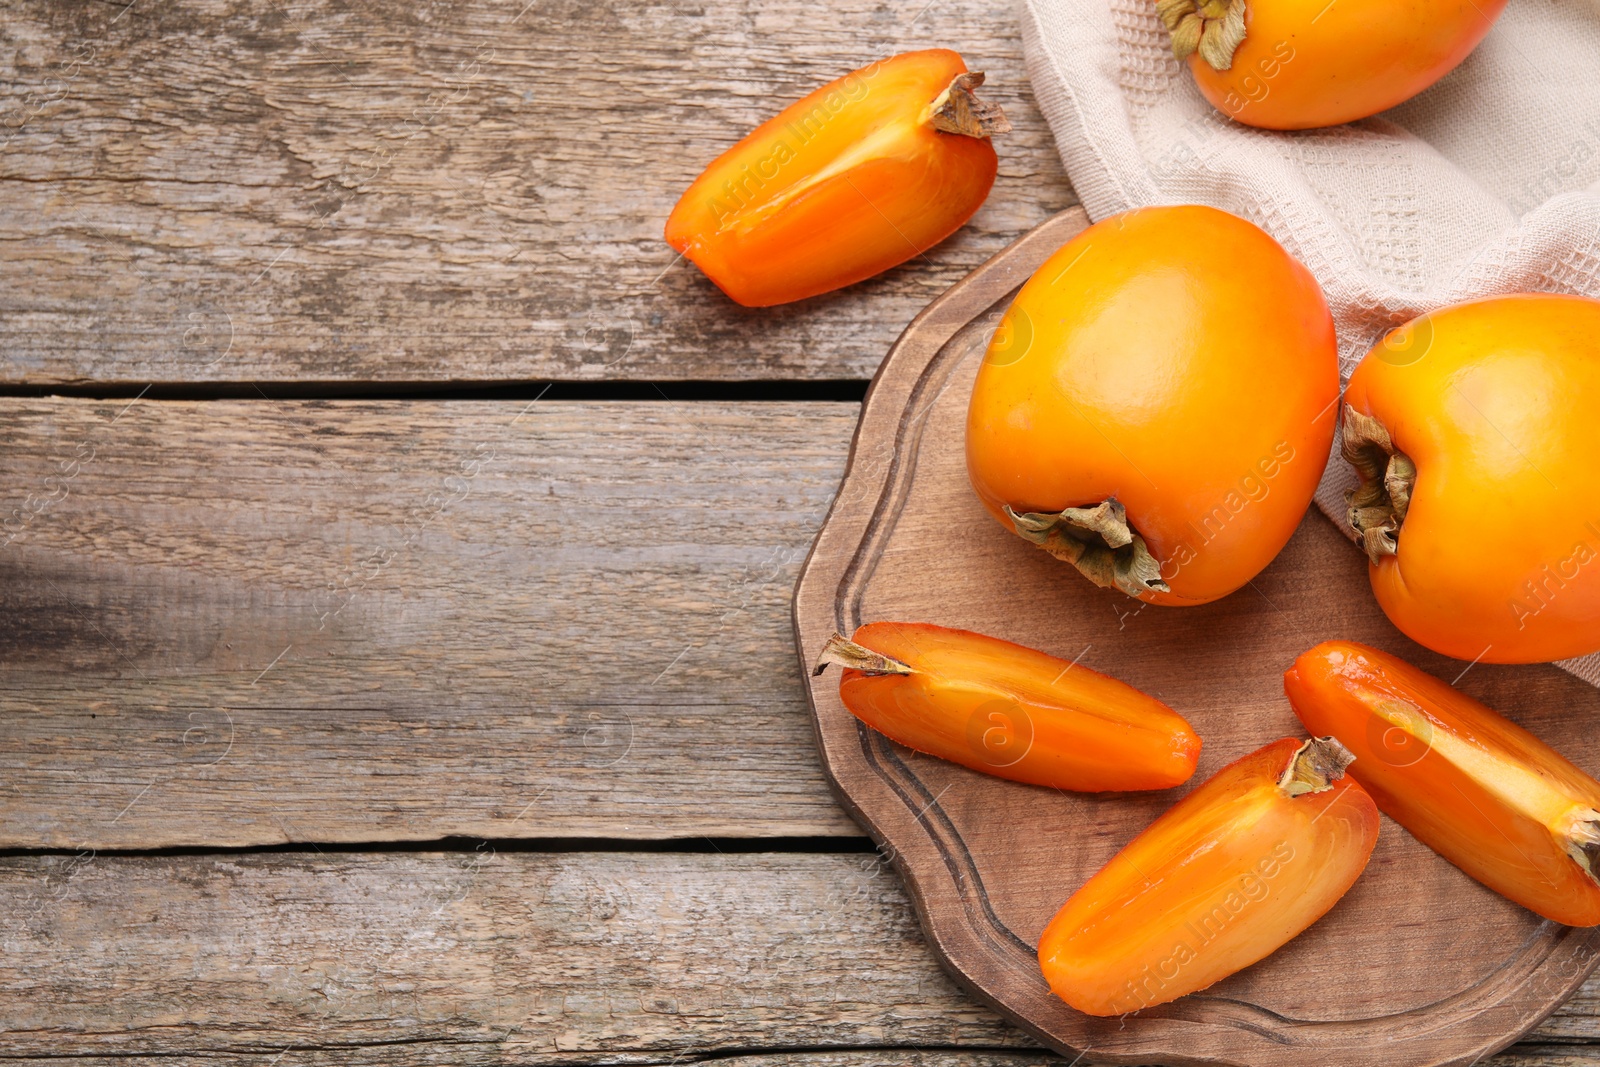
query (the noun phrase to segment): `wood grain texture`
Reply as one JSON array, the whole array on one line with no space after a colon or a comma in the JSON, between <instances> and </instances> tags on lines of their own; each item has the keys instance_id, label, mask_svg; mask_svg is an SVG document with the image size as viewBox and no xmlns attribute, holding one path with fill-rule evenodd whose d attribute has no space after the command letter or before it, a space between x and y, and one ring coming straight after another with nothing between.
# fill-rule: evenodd
<instances>
[{"instance_id":1,"label":"wood grain texture","mask_svg":"<svg viewBox=\"0 0 1600 1067\"><path fill-rule=\"evenodd\" d=\"M1028 1039L957 991L922 947L913 916L886 867L876 855L691 856L579 854L482 854L381 856L297 854L139 859L53 857L0 860L0 895L11 920L0 970L0 1056L173 1053L239 1058L286 1048L344 1046L362 1062L388 1063L398 1043L412 1062L666 1062L674 1056L749 1048L951 1045L1028 1047Z\"/></svg>"},{"instance_id":2,"label":"wood grain texture","mask_svg":"<svg viewBox=\"0 0 1600 1067\"><path fill-rule=\"evenodd\" d=\"M859 835L824 786L789 636L788 609L797 567L834 494L858 405L817 403L175 402L0 400L0 449L7 474L0 538L0 847L117 848L478 837Z\"/></svg>"},{"instance_id":3,"label":"wood grain texture","mask_svg":"<svg viewBox=\"0 0 1600 1067\"><path fill-rule=\"evenodd\" d=\"M0 290L0 380L38 382L789 378L868 378L891 340L926 302L1027 229L1074 200L1026 82L1015 19L1007 0L837 0L823 12L801 0L741 0L732 4L483 0L424 6L393 0L193 0L125 5L19 0L0 28L0 239L12 283ZM954 47L991 76L984 92L1005 106L1015 127L1001 145L1001 172L987 206L952 240L875 281L783 309L741 310L665 246L660 231L676 198L705 164L784 104L882 54L934 46Z\"/></svg>"},{"instance_id":4,"label":"wood grain texture","mask_svg":"<svg viewBox=\"0 0 1600 1067\"><path fill-rule=\"evenodd\" d=\"M1326 638L1349 638L1394 652L1502 710L1593 773L1600 772L1600 742L1588 726L1600 712L1600 692L1552 666L1469 666L1426 652L1395 631L1370 596L1364 559L1319 513L1308 514L1282 554L1244 590L1210 604L1179 609L1150 607L1092 584L993 521L970 490L963 447L967 399L998 313L1014 287L1086 220L1074 210L1016 245L930 306L890 353L867 399L847 476L796 590L796 626L803 662L813 662L827 633L880 619L928 621L993 634L1101 670L1157 696L1188 718L1206 743L1195 778L1176 791L1123 795L1072 794L1010 782L912 752L866 729L842 706L836 672L809 682L826 766L843 799L895 855L940 956L975 992L1068 1055L1084 1050L1118 1063L1173 1062L1288 1067L1322 1059L1369 1067L1474 1064L1534 1027L1580 986L1600 958L1600 930L1576 930L1541 920L1468 878L1388 820L1367 872L1328 915L1265 960L1201 992L1123 1018L1095 1019L1073 1011L1049 991L1037 967L1037 937L1065 898L1174 801L1226 764L1276 739L1304 734L1282 693L1282 673L1300 652ZM1330 959L1360 965L1359 983Z\"/></svg>"},{"instance_id":5,"label":"wood grain texture","mask_svg":"<svg viewBox=\"0 0 1600 1067\"><path fill-rule=\"evenodd\" d=\"M0 909L7 917L0 963L0 1057L120 1057L159 1054L182 1062L312 1064L668 1064L729 1055L739 1067L1020 1067L1067 1063L1029 1051L1030 1039L960 992L927 952L899 881L875 855L493 854L320 855L312 853L144 858L50 856L0 859ZM1596 1034L1593 984L1538 1036L1540 1044L1506 1061L1525 1067L1578 1063L1583 1047L1560 1044L1556 1032ZM738 1056L739 1051L791 1049L792 1056Z\"/></svg>"}]
</instances>

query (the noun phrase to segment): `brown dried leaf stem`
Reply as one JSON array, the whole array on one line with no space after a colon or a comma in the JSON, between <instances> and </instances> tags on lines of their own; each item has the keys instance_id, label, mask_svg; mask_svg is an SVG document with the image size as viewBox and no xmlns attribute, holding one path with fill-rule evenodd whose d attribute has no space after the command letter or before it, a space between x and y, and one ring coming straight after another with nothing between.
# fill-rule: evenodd
<instances>
[{"instance_id":1,"label":"brown dried leaf stem","mask_svg":"<svg viewBox=\"0 0 1600 1067\"><path fill-rule=\"evenodd\" d=\"M1332 736L1307 740L1296 752L1278 782L1279 787L1292 797L1325 791L1344 775L1346 769L1355 759L1354 754Z\"/></svg>"},{"instance_id":2,"label":"brown dried leaf stem","mask_svg":"<svg viewBox=\"0 0 1600 1067\"><path fill-rule=\"evenodd\" d=\"M1409 506L1417 474L1415 463L1395 446L1386 427L1375 418L1357 411L1347 403L1344 410L1341 445L1342 455L1356 470L1361 485L1347 494L1347 519L1361 538L1363 547L1373 564L1397 553L1400 534Z\"/></svg>"},{"instance_id":3,"label":"brown dried leaf stem","mask_svg":"<svg viewBox=\"0 0 1600 1067\"><path fill-rule=\"evenodd\" d=\"M929 122L936 129L942 132L980 138L988 138L1011 131L1011 126L1000 106L977 98L973 91L985 82L984 72L966 72L956 76L951 83L931 104Z\"/></svg>"},{"instance_id":4,"label":"brown dried leaf stem","mask_svg":"<svg viewBox=\"0 0 1600 1067\"><path fill-rule=\"evenodd\" d=\"M1144 541L1128 524L1125 508L1114 497L1088 508L1069 508L1057 513L1017 513L1007 505L1004 510L1019 535L1075 567L1098 586L1115 588L1134 598L1152 592L1167 592L1170 586L1160 577L1160 564L1150 553Z\"/></svg>"},{"instance_id":5,"label":"brown dried leaf stem","mask_svg":"<svg viewBox=\"0 0 1600 1067\"><path fill-rule=\"evenodd\" d=\"M905 664L855 643L835 631L825 643L812 672L813 676L821 675L830 664L874 675L909 675L913 673L912 668Z\"/></svg>"}]
</instances>

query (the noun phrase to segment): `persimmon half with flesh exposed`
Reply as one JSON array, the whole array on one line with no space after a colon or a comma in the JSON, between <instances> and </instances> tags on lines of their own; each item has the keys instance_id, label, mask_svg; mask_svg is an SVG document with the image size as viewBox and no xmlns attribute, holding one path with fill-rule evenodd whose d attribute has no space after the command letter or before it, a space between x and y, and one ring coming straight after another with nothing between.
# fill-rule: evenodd
<instances>
[{"instance_id":1,"label":"persimmon half with flesh exposed","mask_svg":"<svg viewBox=\"0 0 1600 1067\"><path fill-rule=\"evenodd\" d=\"M1164 1003L1204 988L1260 960L1303 931L1333 907L1364 870L1379 834L1379 813L1371 798L1344 771L1351 755L1335 740L1286 738L1266 746L1223 768L1157 819L1069 898L1043 932L1037 953L1051 990L1075 1009L1096 1016L1121 1015Z\"/></svg>"},{"instance_id":2,"label":"persimmon half with flesh exposed","mask_svg":"<svg viewBox=\"0 0 1600 1067\"><path fill-rule=\"evenodd\" d=\"M1002 319L976 377L966 426L966 458L971 482L988 511L1005 527L1071 564L1096 583L1160 605L1201 604L1243 587L1277 555L1302 520L1329 456L1337 416L1338 376L1333 321L1314 277L1265 232L1243 219L1207 206L1152 207L1109 218L1083 231L1049 258L1023 287Z\"/></svg>"},{"instance_id":3,"label":"persimmon half with flesh exposed","mask_svg":"<svg viewBox=\"0 0 1600 1067\"><path fill-rule=\"evenodd\" d=\"M1600 861L1600 783L1536 737L1450 685L1393 656L1354 642L1329 640L1302 654L1284 677L1285 690L1299 718L1311 731L1332 733L1357 756L1350 773L1369 791L1381 810L1446 859L1493 890L1547 918L1576 927L1600 925L1600 885L1594 865Z\"/></svg>"},{"instance_id":4,"label":"persimmon half with flesh exposed","mask_svg":"<svg viewBox=\"0 0 1600 1067\"><path fill-rule=\"evenodd\" d=\"M839 690L844 705L868 726L909 747L1001 778L1077 791L1164 790L1192 777L1202 743L1188 722L1165 704L1122 682L1078 664L983 634L922 623L876 622L859 627L850 641L835 633L825 645L815 673L832 663L845 668Z\"/></svg>"},{"instance_id":5,"label":"persimmon half with flesh exposed","mask_svg":"<svg viewBox=\"0 0 1600 1067\"><path fill-rule=\"evenodd\" d=\"M958 230L985 202L999 165L990 137L1010 129L1000 109L974 95L985 75L968 71L958 53L935 48L883 59L827 84L768 120L714 161L684 193L667 221L664 237L734 300L746 306L767 306L799 300L859 282L918 255Z\"/></svg>"},{"instance_id":6,"label":"persimmon half with flesh exposed","mask_svg":"<svg viewBox=\"0 0 1600 1067\"><path fill-rule=\"evenodd\" d=\"M1272 129L1299 129L1330 126L1364 118L1399 104L1434 84L1458 65L1486 35L1506 4L1501 0L1343 0L1156 0L1156 10L1170 32L1174 54L1186 61L1201 92L1214 107L1243 124Z\"/></svg>"},{"instance_id":7,"label":"persimmon half with flesh exposed","mask_svg":"<svg viewBox=\"0 0 1600 1067\"><path fill-rule=\"evenodd\" d=\"M1460 304L1429 313L1389 333L1357 366L1346 389L1341 449L1362 483L1349 497L1349 518L1369 555L1371 589L1390 620L1417 643L1458 659L1502 663L1542 662L1600 651L1600 334L1600 301L1574 296L1519 294Z\"/></svg>"}]
</instances>

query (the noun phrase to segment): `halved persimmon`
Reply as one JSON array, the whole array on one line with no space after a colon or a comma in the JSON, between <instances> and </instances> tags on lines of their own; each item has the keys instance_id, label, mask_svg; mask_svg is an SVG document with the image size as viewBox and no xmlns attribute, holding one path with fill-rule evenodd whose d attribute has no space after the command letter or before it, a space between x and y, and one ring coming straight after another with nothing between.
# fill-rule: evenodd
<instances>
[{"instance_id":1,"label":"halved persimmon","mask_svg":"<svg viewBox=\"0 0 1600 1067\"><path fill-rule=\"evenodd\" d=\"M1600 783L1536 737L1460 691L1396 657L1351 641L1327 641L1299 656L1283 681L1295 713L1309 729L1336 735L1357 757L1350 773L1372 794L1380 809L1453 864L1488 887L1547 918L1573 926L1600 926Z\"/></svg>"},{"instance_id":2,"label":"halved persimmon","mask_svg":"<svg viewBox=\"0 0 1600 1067\"><path fill-rule=\"evenodd\" d=\"M1124 848L1068 900L1044 930L1037 954L1051 990L1077 1010L1096 1016L1124 1015L1202 989L1260 960L1303 931L1334 906L1364 870L1379 834L1379 813L1371 798L1344 772L1351 755L1335 740L1284 738L1229 764L1176 804Z\"/></svg>"},{"instance_id":3,"label":"halved persimmon","mask_svg":"<svg viewBox=\"0 0 1600 1067\"><path fill-rule=\"evenodd\" d=\"M802 299L859 282L926 251L962 226L986 200L999 164L990 136L1010 129L1000 109L974 95L985 75L968 72L960 55L943 48L885 58L823 86L768 120L710 164L682 196L665 225L665 238L733 299L746 306L768 306Z\"/></svg>"},{"instance_id":4,"label":"halved persimmon","mask_svg":"<svg viewBox=\"0 0 1600 1067\"><path fill-rule=\"evenodd\" d=\"M859 627L850 641L836 634L828 641L816 669L818 674L830 663L845 667L839 690L845 706L866 724L906 746L1001 778L1077 791L1153 790L1173 787L1192 777L1202 743L1189 723L1167 705L1122 682L1078 664L983 634L922 623L878 622Z\"/></svg>"}]
</instances>

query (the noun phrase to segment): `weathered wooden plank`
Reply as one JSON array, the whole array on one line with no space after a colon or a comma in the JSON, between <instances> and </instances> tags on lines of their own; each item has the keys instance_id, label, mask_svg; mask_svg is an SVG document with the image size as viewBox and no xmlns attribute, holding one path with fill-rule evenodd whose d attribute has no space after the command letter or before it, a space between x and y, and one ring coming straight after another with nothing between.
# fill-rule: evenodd
<instances>
[{"instance_id":1,"label":"weathered wooden plank","mask_svg":"<svg viewBox=\"0 0 1600 1067\"><path fill-rule=\"evenodd\" d=\"M822 13L802 0L675 4L644 0L466 0L442 8L387 0L217 0L91 5L19 0L0 26L0 236L11 281L0 293L0 381L429 380L867 377L906 322L934 296L1022 232L1074 201L1046 127L1030 99L1011 5L1005 0L839 0ZM659 238L672 203L704 164L783 104L881 54L933 46L956 47L992 77L986 92L1006 106L1016 129L1001 143L1002 171L988 204L959 236L879 280L790 308L749 311L733 305Z\"/></svg>"},{"instance_id":2,"label":"weathered wooden plank","mask_svg":"<svg viewBox=\"0 0 1600 1067\"><path fill-rule=\"evenodd\" d=\"M217 1056L334 1046L385 1063L400 1042L413 1061L571 1063L637 1057L649 1063L725 1049L814 1046L1028 1046L1022 1035L960 994L922 947L914 916L878 857L809 855L483 854L454 855L274 855L132 859L51 857L0 860L0 910L9 916L0 964L0 1055L184 1053Z\"/></svg>"},{"instance_id":3,"label":"weathered wooden plank","mask_svg":"<svg viewBox=\"0 0 1600 1067\"><path fill-rule=\"evenodd\" d=\"M107 402L57 399L0 401L0 463L7 472L0 535L0 847L138 847L474 837L859 835L822 781L794 657L788 609L792 582L839 480L857 405L816 403Z\"/></svg>"},{"instance_id":4,"label":"weathered wooden plank","mask_svg":"<svg viewBox=\"0 0 1600 1067\"><path fill-rule=\"evenodd\" d=\"M1022 1051L949 1049L930 1050L893 1047L850 1050L767 1052L701 1057L691 1053L667 1057L632 1054L605 1057L601 1062L609 1064L649 1064L664 1067L692 1067L695 1063L711 1062L728 1067L1067 1067L1069 1060L1045 1050ZM316 1064L375 1064L381 1067L429 1067L440 1064L456 1065L517 1063L530 1061L502 1058L495 1052L477 1054L476 1046L469 1045L465 1053L442 1053L437 1043L425 1043L416 1048L406 1043L373 1049L321 1048L285 1048L274 1052L165 1055L149 1061L176 1065L234 1063L271 1067ZM41 1057L33 1062L67 1062L84 1067L106 1067L130 1063L130 1057L91 1055L58 1060ZM1569 1058L1560 1060L1515 1060L1516 1067L1567 1067L1581 1060Z\"/></svg>"},{"instance_id":5,"label":"weathered wooden plank","mask_svg":"<svg viewBox=\"0 0 1600 1067\"><path fill-rule=\"evenodd\" d=\"M1489 1067L1586 1067L1595 1063L1600 1054L1593 1042L1577 1042L1570 1044L1549 1043L1535 1040L1517 1044L1498 1055L1483 1061ZM1558 1023L1563 1016L1558 1015L1551 1021Z\"/></svg>"},{"instance_id":6,"label":"weathered wooden plank","mask_svg":"<svg viewBox=\"0 0 1600 1067\"><path fill-rule=\"evenodd\" d=\"M958 990L927 951L899 883L877 855L492 854L319 855L314 853L144 858L29 856L0 861L0 914L7 915L0 961L0 1056L115 1056L163 1053L205 1062L290 1064L677 1063L744 1050L864 1049L838 1058L797 1056L780 1064L851 1067L882 1063L987 1067L985 1061L942 1055L910 1060L917 1047L1026 1050L1031 1041ZM1506 1060L1521 1067L1593 1061L1594 1045L1561 1047L1547 1036L1558 1029L1595 1039L1594 982L1538 1037L1545 1047ZM1042 1062L1036 1054L988 1060L997 1067Z\"/></svg>"},{"instance_id":7,"label":"weathered wooden plank","mask_svg":"<svg viewBox=\"0 0 1600 1067\"><path fill-rule=\"evenodd\" d=\"M893 1048L827 1051L798 1050L793 1052L759 1053L716 1058L716 1062L734 1067L1063 1067L1068 1061L1052 1052L1041 1050L1017 1051L966 1049L945 1049L933 1050L900 1047ZM684 1057L683 1064L696 1062L690 1057Z\"/></svg>"}]
</instances>

